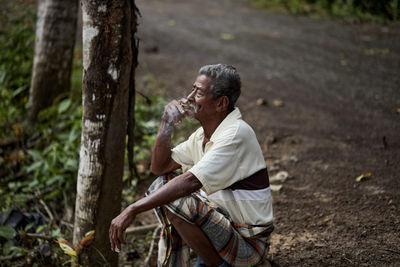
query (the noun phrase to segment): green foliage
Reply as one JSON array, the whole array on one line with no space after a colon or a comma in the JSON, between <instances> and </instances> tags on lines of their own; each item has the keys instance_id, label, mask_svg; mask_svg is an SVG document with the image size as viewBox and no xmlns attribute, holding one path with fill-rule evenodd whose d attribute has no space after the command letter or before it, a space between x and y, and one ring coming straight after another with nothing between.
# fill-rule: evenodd
<instances>
[{"instance_id":1,"label":"green foliage","mask_svg":"<svg viewBox=\"0 0 400 267\"><path fill-rule=\"evenodd\" d=\"M338 17L349 20L370 21L377 21L382 22L391 21L395 21L399 19L398 15L400 10L399 1L397 0L253 0L253 2L256 6L280 10L286 10L294 14L305 14L315 16L329 16Z\"/></svg>"},{"instance_id":2,"label":"green foliage","mask_svg":"<svg viewBox=\"0 0 400 267\"><path fill-rule=\"evenodd\" d=\"M14 229L12 227L8 226L6 226L0 225L0 237L2 237L6 239L10 239L13 238L14 234L16 233Z\"/></svg>"},{"instance_id":3,"label":"green foliage","mask_svg":"<svg viewBox=\"0 0 400 267\"><path fill-rule=\"evenodd\" d=\"M0 59L0 127L6 131L0 131L0 137L7 136L12 131L12 127L9 127L13 120L23 118L25 114L24 107L28 100L29 87L31 75L33 53L34 35L33 29L35 16L31 5L20 7L14 4L13 1L6 1L2 7L2 12L0 18L0 49L1 47Z\"/></svg>"},{"instance_id":4,"label":"green foliage","mask_svg":"<svg viewBox=\"0 0 400 267\"><path fill-rule=\"evenodd\" d=\"M135 118L136 122L135 129L135 148L134 148L136 160L148 160L151 156L151 149L154 143L158 129L165 102L160 96L151 96L146 99L144 97L138 96L136 100L135 109Z\"/></svg>"},{"instance_id":5,"label":"green foliage","mask_svg":"<svg viewBox=\"0 0 400 267\"><path fill-rule=\"evenodd\" d=\"M34 5L24 7L24 2L10 2L2 7L0 44L2 51L0 57L0 212L16 207L26 211L33 210L32 204L44 214L50 211L42 209L43 204L38 204L36 195L40 195L41 199L47 204L55 219L50 226L39 226L36 231L52 237L69 235L67 229L57 225L65 212L64 208L69 205L68 210L74 205L77 171L78 173L82 109L81 103L82 63L81 48L77 47L75 51L71 81L71 92L67 95L60 96L53 105L41 111L38 116L38 122L35 126L26 124L27 105L32 68L34 31ZM136 98L135 113L136 122L135 129L135 162L139 164L143 162L149 163L152 149L165 103L161 96L153 96L145 97L138 94ZM31 257L28 253L36 253L35 249L28 251L21 247L16 246L10 239L16 233L12 228L0 227L0 237L7 240L0 244L0 261L6 257L22 256ZM152 75L146 75L146 86L142 88L146 92L161 88ZM55 262L60 262L61 249L52 245ZM193 127L193 122L189 120L184 120L180 127L190 131ZM174 137L175 141L181 141L188 131L182 131ZM142 178L146 178L151 175L146 165L141 173ZM132 196L132 188L125 194L131 197L129 202L133 201ZM136 179L131 185L138 184ZM29 231L30 225L24 231Z\"/></svg>"},{"instance_id":6,"label":"green foliage","mask_svg":"<svg viewBox=\"0 0 400 267\"><path fill-rule=\"evenodd\" d=\"M82 107L78 101L73 102L69 97L52 106L40 112L38 125L32 131L42 133L32 149L27 150L31 161L23 167L24 172L31 178L24 182L18 181L13 188L19 192L32 192L32 187L36 190L43 191L49 188L54 188L44 196L44 199L62 198L62 194L63 190L74 191L79 159L79 150L81 130Z\"/></svg>"}]
</instances>

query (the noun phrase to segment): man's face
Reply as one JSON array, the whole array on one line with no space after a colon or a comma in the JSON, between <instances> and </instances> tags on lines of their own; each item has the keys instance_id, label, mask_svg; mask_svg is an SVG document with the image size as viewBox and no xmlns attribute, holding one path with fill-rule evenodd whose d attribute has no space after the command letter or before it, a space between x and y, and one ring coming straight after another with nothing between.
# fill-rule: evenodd
<instances>
[{"instance_id":1,"label":"man's face","mask_svg":"<svg viewBox=\"0 0 400 267\"><path fill-rule=\"evenodd\" d=\"M187 97L188 100L194 102L198 106L198 110L194 117L200 121L203 121L209 117L214 115L216 111L216 102L213 98L213 95L211 90L212 80L208 77L204 75L199 75L196 79L193 85L191 93Z\"/></svg>"}]
</instances>

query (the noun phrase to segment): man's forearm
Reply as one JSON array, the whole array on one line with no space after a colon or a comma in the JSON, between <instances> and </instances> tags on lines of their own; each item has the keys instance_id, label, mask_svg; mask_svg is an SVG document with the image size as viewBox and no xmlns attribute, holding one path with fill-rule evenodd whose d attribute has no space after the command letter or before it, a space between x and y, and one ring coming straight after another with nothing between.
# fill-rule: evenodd
<instances>
[{"instance_id":1,"label":"man's forearm","mask_svg":"<svg viewBox=\"0 0 400 267\"><path fill-rule=\"evenodd\" d=\"M171 136L174 130L174 124L180 122L184 117L185 112L183 108L177 100L173 100L166 106L164 112L153 150L152 159L151 171L157 175L161 175L171 171L181 166L171 159Z\"/></svg>"},{"instance_id":2,"label":"man's forearm","mask_svg":"<svg viewBox=\"0 0 400 267\"><path fill-rule=\"evenodd\" d=\"M171 136L174 130L174 124L162 120L155 142L152 155L151 166L151 171L155 174L159 175L163 174L165 170L169 167L171 159Z\"/></svg>"},{"instance_id":3,"label":"man's forearm","mask_svg":"<svg viewBox=\"0 0 400 267\"><path fill-rule=\"evenodd\" d=\"M188 195L200 189L202 186L201 182L190 172L185 173L176 177L170 181L168 183L152 194L132 204L127 208L132 215L135 216L140 213L169 203L177 199Z\"/></svg>"}]
</instances>

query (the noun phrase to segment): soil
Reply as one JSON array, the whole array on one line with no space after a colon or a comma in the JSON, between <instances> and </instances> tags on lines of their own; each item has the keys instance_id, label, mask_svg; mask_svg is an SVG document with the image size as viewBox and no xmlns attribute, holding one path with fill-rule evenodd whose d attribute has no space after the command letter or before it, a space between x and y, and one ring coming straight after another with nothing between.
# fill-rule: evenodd
<instances>
[{"instance_id":1,"label":"soil","mask_svg":"<svg viewBox=\"0 0 400 267\"><path fill-rule=\"evenodd\" d=\"M387 25L367 24L354 24L330 19L318 20L284 14L273 13L255 8L246 0L191 0L137 0L137 5L141 12L139 31L141 49L137 73L138 81L143 81L148 73L153 74L160 86L167 89L169 99L184 96L190 88L200 67L207 64L226 63L236 66L242 78L243 89L238 104L244 118L254 129L261 144L271 177L279 171L288 171L290 178L283 183L279 192L273 192L275 224L270 253L272 266L400 266L400 27L399 23ZM356 178L367 173L372 175L357 183ZM155 219L142 216L145 224Z\"/></svg>"}]
</instances>

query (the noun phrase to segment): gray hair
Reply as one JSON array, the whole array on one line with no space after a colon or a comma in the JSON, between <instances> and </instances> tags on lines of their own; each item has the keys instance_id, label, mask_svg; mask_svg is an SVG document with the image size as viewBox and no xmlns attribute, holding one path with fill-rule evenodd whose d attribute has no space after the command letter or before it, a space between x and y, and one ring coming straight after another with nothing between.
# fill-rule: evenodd
<instances>
[{"instance_id":1,"label":"gray hair","mask_svg":"<svg viewBox=\"0 0 400 267\"><path fill-rule=\"evenodd\" d=\"M216 99L221 96L227 96L229 100L228 110L231 111L234 109L235 104L241 93L241 82L240 77L235 68L232 66L224 64L217 64L215 65L208 65L201 67L199 71L199 75L204 75L208 77L212 80L211 90L213 94L213 98Z\"/></svg>"}]
</instances>

